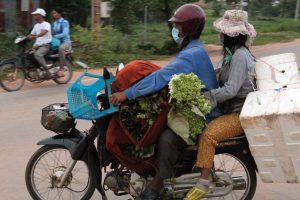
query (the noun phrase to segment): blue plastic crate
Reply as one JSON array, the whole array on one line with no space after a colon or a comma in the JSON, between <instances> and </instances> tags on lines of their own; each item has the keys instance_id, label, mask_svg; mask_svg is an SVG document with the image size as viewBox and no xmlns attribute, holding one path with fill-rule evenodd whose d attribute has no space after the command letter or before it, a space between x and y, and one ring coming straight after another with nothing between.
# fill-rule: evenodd
<instances>
[{"instance_id":1,"label":"blue plastic crate","mask_svg":"<svg viewBox=\"0 0 300 200\"><path fill-rule=\"evenodd\" d=\"M97 93L105 88L105 83L103 77L98 75L87 73L83 73L67 90L67 94L69 106L69 110L72 116L77 119L93 120L113 113L118 111L118 107L112 105L110 101L110 108L103 111L99 111L97 105L97 101L96 97ZM111 89L110 84L116 79L110 72L110 79L106 80L108 92L108 96L112 95L111 94ZM89 77L97 80L89 85L83 83L83 77Z\"/></svg>"}]
</instances>

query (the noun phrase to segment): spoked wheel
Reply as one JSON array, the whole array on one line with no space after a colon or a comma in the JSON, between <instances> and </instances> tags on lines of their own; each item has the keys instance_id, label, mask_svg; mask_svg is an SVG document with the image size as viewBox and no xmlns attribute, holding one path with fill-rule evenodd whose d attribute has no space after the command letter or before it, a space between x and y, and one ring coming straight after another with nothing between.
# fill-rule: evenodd
<instances>
[{"instance_id":1,"label":"spoked wheel","mask_svg":"<svg viewBox=\"0 0 300 200\"><path fill-rule=\"evenodd\" d=\"M25 176L26 180L26 185L29 192L33 199L38 200L57 200L61 199L78 200L85 200L90 199L94 192L95 188L91 174L86 163L82 161L78 161L62 186L60 186L60 182L66 170L72 161L73 161L70 154L68 150L63 147L54 145L55 146L44 146L39 149L31 158L27 165L26 170Z\"/></svg>"},{"instance_id":2,"label":"spoked wheel","mask_svg":"<svg viewBox=\"0 0 300 200\"><path fill-rule=\"evenodd\" d=\"M25 78L24 72L16 67L14 63L8 63L0 66L0 84L4 90L8 91L8 92L20 90L24 84Z\"/></svg>"},{"instance_id":3,"label":"spoked wheel","mask_svg":"<svg viewBox=\"0 0 300 200\"><path fill-rule=\"evenodd\" d=\"M61 68L57 73L57 77L52 80L58 84L64 84L68 83L71 79L73 74L73 68L72 63L68 60L66 60L66 66L61 67ZM58 62L57 64L56 62L57 66L59 66Z\"/></svg>"},{"instance_id":4,"label":"spoked wheel","mask_svg":"<svg viewBox=\"0 0 300 200\"><path fill-rule=\"evenodd\" d=\"M205 198L211 200L251 200L253 197L256 189L257 181L255 170L253 167L245 157L238 154L233 154L226 153L222 154L215 155L214 162L214 167L216 172L223 172L227 173L234 183L233 188L229 194L225 196L221 197L217 197Z\"/></svg>"}]
</instances>

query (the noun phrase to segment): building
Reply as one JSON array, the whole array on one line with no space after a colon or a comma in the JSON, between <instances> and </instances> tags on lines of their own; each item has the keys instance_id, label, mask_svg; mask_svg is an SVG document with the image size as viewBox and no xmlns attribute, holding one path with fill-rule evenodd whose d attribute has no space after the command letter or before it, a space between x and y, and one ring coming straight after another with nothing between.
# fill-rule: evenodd
<instances>
[{"instance_id":1,"label":"building","mask_svg":"<svg viewBox=\"0 0 300 200\"><path fill-rule=\"evenodd\" d=\"M45 3L45 0L0 0L0 32L17 31L24 29L29 29L34 23L33 18L31 14L36 8L40 7L44 7Z\"/></svg>"}]
</instances>

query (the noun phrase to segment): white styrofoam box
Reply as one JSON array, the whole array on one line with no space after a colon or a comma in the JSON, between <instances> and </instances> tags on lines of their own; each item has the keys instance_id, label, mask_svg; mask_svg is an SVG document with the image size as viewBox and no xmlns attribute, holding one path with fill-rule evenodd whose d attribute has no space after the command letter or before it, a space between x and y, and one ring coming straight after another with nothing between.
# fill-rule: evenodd
<instances>
[{"instance_id":1,"label":"white styrofoam box","mask_svg":"<svg viewBox=\"0 0 300 200\"><path fill-rule=\"evenodd\" d=\"M257 166L259 170L259 174L263 182L270 183L277 182L277 183L281 182L294 183L298 181L297 179L297 175L295 173L292 160L288 157L273 157L261 156L257 158L256 157Z\"/></svg>"},{"instance_id":2,"label":"white styrofoam box","mask_svg":"<svg viewBox=\"0 0 300 200\"><path fill-rule=\"evenodd\" d=\"M293 166L294 166L296 172L298 177L300 177L300 155L292 157Z\"/></svg>"},{"instance_id":3,"label":"white styrofoam box","mask_svg":"<svg viewBox=\"0 0 300 200\"><path fill-rule=\"evenodd\" d=\"M298 89L290 89L274 90L258 91L250 93L247 97L240 116L241 123L247 137L249 144L250 150L256 162L261 178L264 182L278 182L299 183L300 179L300 88Z\"/></svg>"},{"instance_id":4,"label":"white styrofoam box","mask_svg":"<svg viewBox=\"0 0 300 200\"><path fill-rule=\"evenodd\" d=\"M255 68L257 83L258 90L267 90L279 88L300 88L300 78L297 65L296 58L294 53L286 53L284 54L274 55L272 56L264 57L257 59L257 64L256 62Z\"/></svg>"}]
</instances>

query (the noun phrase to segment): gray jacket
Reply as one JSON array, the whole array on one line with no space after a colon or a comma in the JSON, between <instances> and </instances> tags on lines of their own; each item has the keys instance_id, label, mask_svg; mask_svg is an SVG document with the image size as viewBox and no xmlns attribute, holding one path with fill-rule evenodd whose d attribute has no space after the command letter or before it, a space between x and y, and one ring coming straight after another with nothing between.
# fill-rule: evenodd
<instances>
[{"instance_id":1,"label":"gray jacket","mask_svg":"<svg viewBox=\"0 0 300 200\"><path fill-rule=\"evenodd\" d=\"M229 113L236 112L240 112L244 103L247 94L254 90L253 85L255 83L254 72L255 60L249 51L244 46L236 50L230 63L226 64L223 63L220 74L219 79L219 83L220 87L209 91L204 93L204 95L211 100L212 107L219 106L224 114Z\"/></svg>"}]
</instances>

